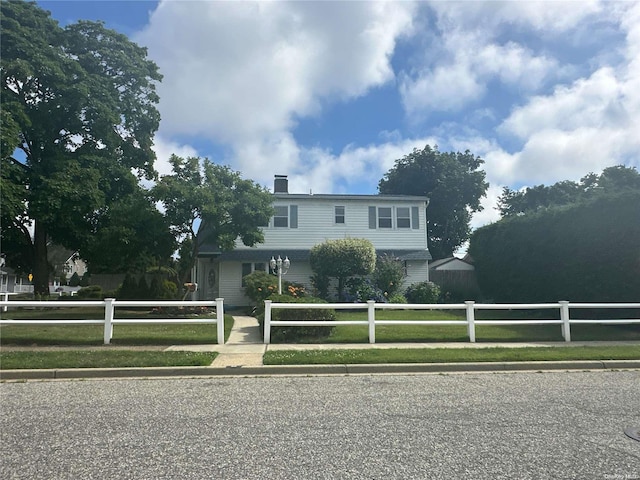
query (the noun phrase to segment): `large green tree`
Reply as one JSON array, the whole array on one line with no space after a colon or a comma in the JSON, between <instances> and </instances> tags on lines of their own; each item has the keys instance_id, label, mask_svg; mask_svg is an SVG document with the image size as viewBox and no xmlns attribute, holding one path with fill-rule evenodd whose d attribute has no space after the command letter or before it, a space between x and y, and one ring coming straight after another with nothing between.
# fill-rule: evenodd
<instances>
[{"instance_id":1,"label":"large green tree","mask_svg":"<svg viewBox=\"0 0 640 480\"><path fill-rule=\"evenodd\" d=\"M549 186L539 185L518 190L513 190L507 187L503 188L503 192L498 201L498 208L502 217L520 216L551 208L578 203L601 195L614 194L625 189L634 189L640 191L640 173L633 167L627 167L622 165L605 168L601 174L589 173L578 182L570 181L561 181Z\"/></svg>"},{"instance_id":2,"label":"large green tree","mask_svg":"<svg viewBox=\"0 0 640 480\"><path fill-rule=\"evenodd\" d=\"M183 158L172 154L170 161L173 173L161 177L153 190L154 197L161 202L176 239L180 242L180 265L183 281L187 278L195 262L202 245L209 244L222 251L228 251L234 248L236 239L240 238L245 245L252 246L263 241L264 237L261 227L267 225L273 212L271 193L251 180L243 179L239 172L197 157Z\"/></svg>"},{"instance_id":3,"label":"large green tree","mask_svg":"<svg viewBox=\"0 0 640 480\"><path fill-rule=\"evenodd\" d=\"M161 271L161 266L167 267L176 248L175 239L171 233L168 221L143 192L138 192L111 203L105 210L95 231L82 250L82 257L87 262L92 273L123 273L144 272L149 266L154 265L154 271Z\"/></svg>"},{"instance_id":4,"label":"large green tree","mask_svg":"<svg viewBox=\"0 0 640 480\"><path fill-rule=\"evenodd\" d=\"M33 272L35 292L42 295L48 292L47 242L52 241L80 251L87 246L109 205L133 193L139 188L136 178L154 176L152 142L159 123L155 85L161 78L156 65L146 58L146 51L115 31L106 29L102 23L82 21L63 28L33 2L3 1L0 5L0 18L2 33L0 68L2 84L2 230L3 250L22 250ZM16 146L21 154L12 155ZM30 223L34 233L32 239L29 229Z\"/></svg>"},{"instance_id":5,"label":"large green tree","mask_svg":"<svg viewBox=\"0 0 640 480\"><path fill-rule=\"evenodd\" d=\"M485 180L485 172L480 168L484 162L481 158L472 154L468 151L444 153L428 145L422 150L416 149L404 157L395 161L395 165L386 173L379 183L379 193L384 194L426 195L430 200L427 212L427 230L430 252L435 259L448 257L469 238L471 214L481 210L480 200L485 194L489 184Z\"/></svg>"}]
</instances>

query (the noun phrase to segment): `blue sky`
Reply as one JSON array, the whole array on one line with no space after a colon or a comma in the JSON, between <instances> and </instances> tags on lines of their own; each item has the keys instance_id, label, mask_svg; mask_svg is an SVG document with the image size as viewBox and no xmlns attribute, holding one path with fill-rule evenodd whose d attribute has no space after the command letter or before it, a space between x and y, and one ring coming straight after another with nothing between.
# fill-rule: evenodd
<instances>
[{"instance_id":1,"label":"blue sky","mask_svg":"<svg viewBox=\"0 0 640 480\"><path fill-rule=\"evenodd\" d=\"M640 3L603 1L503 2L294 2L134 1L38 1L63 25L82 19L100 20L145 46L165 77L159 88L162 122L156 138L157 170L169 174L166 161L170 154L205 156L242 172L244 176L271 187L273 174L289 174L291 192L340 193L376 193L378 181L397 159L427 144L437 144L441 151L469 150L485 160L484 168L491 187L483 203L486 208L472 219L475 227L497 219L496 200L503 186L514 188L581 177L618 163L640 168Z\"/></svg>"}]
</instances>

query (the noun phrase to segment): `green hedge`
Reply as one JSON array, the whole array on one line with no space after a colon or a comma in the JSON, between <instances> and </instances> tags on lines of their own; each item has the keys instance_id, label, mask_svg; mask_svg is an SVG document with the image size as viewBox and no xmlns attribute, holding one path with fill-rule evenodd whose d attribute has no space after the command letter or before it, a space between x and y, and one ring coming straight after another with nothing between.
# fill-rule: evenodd
<instances>
[{"instance_id":1,"label":"green hedge","mask_svg":"<svg viewBox=\"0 0 640 480\"><path fill-rule=\"evenodd\" d=\"M613 195L600 196L586 202L505 219L479 229L472 235L469 251L474 260L479 285L485 297L498 302L552 302L563 300L578 302L640 302L640 192L629 190Z\"/></svg>"},{"instance_id":2,"label":"green hedge","mask_svg":"<svg viewBox=\"0 0 640 480\"><path fill-rule=\"evenodd\" d=\"M290 327L271 327L271 340L275 342L292 342L310 340L328 337L332 332L334 327L300 326ZM335 311L332 309L309 309L301 308L299 309L276 309L272 310L272 320L332 321L336 319ZM328 303L323 300L315 297L296 298L286 295L276 295L272 295L269 299L275 303ZM257 316L263 335L264 333L264 306Z\"/></svg>"}]
</instances>

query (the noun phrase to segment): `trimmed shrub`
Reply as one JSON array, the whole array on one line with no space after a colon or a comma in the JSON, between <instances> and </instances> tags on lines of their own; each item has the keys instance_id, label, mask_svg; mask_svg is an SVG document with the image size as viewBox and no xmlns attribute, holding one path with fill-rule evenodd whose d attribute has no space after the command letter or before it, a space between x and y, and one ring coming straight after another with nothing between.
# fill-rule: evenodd
<instances>
[{"instance_id":1,"label":"trimmed shrub","mask_svg":"<svg viewBox=\"0 0 640 480\"><path fill-rule=\"evenodd\" d=\"M142 275L138 282L137 297L138 300L145 300L150 299L151 292L148 284L144 275Z\"/></svg>"},{"instance_id":2,"label":"trimmed shrub","mask_svg":"<svg viewBox=\"0 0 640 480\"><path fill-rule=\"evenodd\" d=\"M271 327L271 340L277 342L288 342L305 341L324 338L329 336L333 330L333 326L325 327L311 326L307 327L295 326L290 327ZM336 320L334 309L315 309L301 308L299 309L278 309L272 310L272 320L330 321ZM295 298L288 295L278 295L276 294L268 299L276 303L328 303L323 300L315 297ZM264 333L264 307L263 305L260 312L257 316L263 335Z\"/></svg>"},{"instance_id":3,"label":"trimmed shrub","mask_svg":"<svg viewBox=\"0 0 640 480\"><path fill-rule=\"evenodd\" d=\"M98 285L92 285L90 286L81 288L76 294L76 298L80 300L80 299L84 300L89 299L97 299L101 300L105 297L102 288Z\"/></svg>"},{"instance_id":4,"label":"trimmed shrub","mask_svg":"<svg viewBox=\"0 0 640 480\"><path fill-rule=\"evenodd\" d=\"M391 255L384 254L384 255L378 257L373 275L373 279L375 286L384 293L385 297L389 298L400 290L405 274L403 262Z\"/></svg>"},{"instance_id":5,"label":"trimmed shrub","mask_svg":"<svg viewBox=\"0 0 640 480\"><path fill-rule=\"evenodd\" d=\"M271 275L264 271L260 271L256 270L250 274L246 275L243 279L245 283L245 294L258 306L264 302L270 295L277 294L277 277Z\"/></svg>"},{"instance_id":6,"label":"trimmed shrub","mask_svg":"<svg viewBox=\"0 0 640 480\"><path fill-rule=\"evenodd\" d=\"M169 300L176 299L178 294L178 290L176 285L174 282L164 279L157 275L153 275L149 288L149 299L154 300Z\"/></svg>"},{"instance_id":7,"label":"trimmed shrub","mask_svg":"<svg viewBox=\"0 0 640 480\"><path fill-rule=\"evenodd\" d=\"M389 297L388 301L389 303L400 304L405 304L409 303L407 299L404 295L396 293L390 297Z\"/></svg>"},{"instance_id":8,"label":"trimmed shrub","mask_svg":"<svg viewBox=\"0 0 640 480\"><path fill-rule=\"evenodd\" d=\"M375 247L368 239L344 238L333 240L328 240L321 244L315 245L310 251L310 262L312 270L319 278L326 277L336 278L338 282L338 295L341 300L344 293L345 281L350 277L358 275L368 275L374 272L376 261Z\"/></svg>"},{"instance_id":9,"label":"trimmed shrub","mask_svg":"<svg viewBox=\"0 0 640 480\"><path fill-rule=\"evenodd\" d=\"M504 219L476 230L471 238L469 252L474 260L479 285L483 295L498 302L515 302L532 303L565 300L576 302L637 302L640 289L640 190L626 190L619 193L598 196L583 202L561 207L550 208Z\"/></svg>"},{"instance_id":10,"label":"trimmed shrub","mask_svg":"<svg viewBox=\"0 0 640 480\"><path fill-rule=\"evenodd\" d=\"M81 281L80 277L77 272L74 272L72 276L70 277L68 285L72 287L76 287L80 285L80 281Z\"/></svg>"},{"instance_id":11,"label":"trimmed shrub","mask_svg":"<svg viewBox=\"0 0 640 480\"><path fill-rule=\"evenodd\" d=\"M89 272L85 272L81 278L79 282L79 286L84 287L85 287L89 286L90 282L90 276Z\"/></svg>"},{"instance_id":12,"label":"trimmed shrub","mask_svg":"<svg viewBox=\"0 0 640 480\"><path fill-rule=\"evenodd\" d=\"M382 303L386 303L387 299L382 291L374 285L371 279L364 277L354 277L346 280L346 291L344 296L345 302L352 302L356 303L371 300Z\"/></svg>"},{"instance_id":13,"label":"trimmed shrub","mask_svg":"<svg viewBox=\"0 0 640 480\"><path fill-rule=\"evenodd\" d=\"M414 284L408 287L405 294L408 303L425 304L432 304L437 303L440 296L440 288L434 283L425 281Z\"/></svg>"},{"instance_id":14,"label":"trimmed shrub","mask_svg":"<svg viewBox=\"0 0 640 480\"><path fill-rule=\"evenodd\" d=\"M262 271L255 271L244 277L245 285L245 293L258 307L268 298L273 295L277 295L277 277L266 272ZM306 293L305 288L303 285L283 280L282 285L282 294L288 296L295 298L300 298L305 297Z\"/></svg>"}]
</instances>

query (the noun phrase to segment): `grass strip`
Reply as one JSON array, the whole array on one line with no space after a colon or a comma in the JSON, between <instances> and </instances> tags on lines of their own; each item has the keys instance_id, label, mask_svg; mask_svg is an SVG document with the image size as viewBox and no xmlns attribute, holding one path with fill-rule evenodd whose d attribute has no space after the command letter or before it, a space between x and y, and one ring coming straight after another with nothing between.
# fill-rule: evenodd
<instances>
[{"instance_id":1,"label":"grass strip","mask_svg":"<svg viewBox=\"0 0 640 480\"><path fill-rule=\"evenodd\" d=\"M140 351L122 350L112 351L72 350L65 351L26 351L0 352L0 370L17 369L87 368L153 367L188 366L209 366L218 355L214 352L182 352Z\"/></svg>"},{"instance_id":2,"label":"grass strip","mask_svg":"<svg viewBox=\"0 0 640 480\"><path fill-rule=\"evenodd\" d=\"M113 337L111 343L115 345L177 345L200 344L213 344L217 343L216 325L178 324L151 324L114 325ZM48 346L54 345L67 346L86 346L103 345L103 325L4 325L0 330L0 338L2 345ZM225 339L227 339L233 326L233 319L231 315L225 314ZM57 319L68 319L64 315ZM147 315L139 318L152 318ZM128 318L138 318L130 315ZM87 316L80 318L92 318Z\"/></svg>"},{"instance_id":3,"label":"grass strip","mask_svg":"<svg viewBox=\"0 0 640 480\"><path fill-rule=\"evenodd\" d=\"M263 360L265 365L339 364L374 364L397 363L432 363L545 361L586 360L633 360L640 359L640 348L636 346L608 346L604 347L534 347L512 348L501 347L481 348L444 348L422 349L385 349L311 350L301 351L287 350L266 352Z\"/></svg>"}]
</instances>

